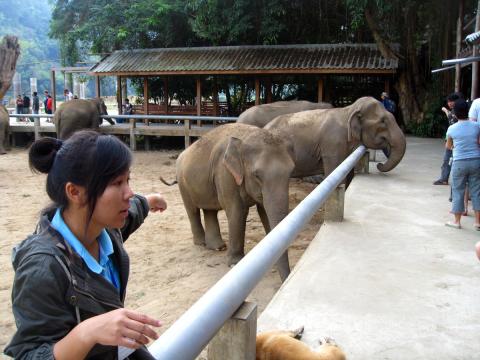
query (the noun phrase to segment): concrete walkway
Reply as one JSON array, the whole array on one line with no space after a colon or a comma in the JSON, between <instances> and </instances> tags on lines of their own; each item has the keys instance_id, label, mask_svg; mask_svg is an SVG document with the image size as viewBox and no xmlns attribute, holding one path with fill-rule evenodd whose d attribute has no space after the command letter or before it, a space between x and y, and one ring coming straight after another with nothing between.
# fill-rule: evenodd
<instances>
[{"instance_id":1,"label":"concrete walkway","mask_svg":"<svg viewBox=\"0 0 480 360\"><path fill-rule=\"evenodd\" d=\"M444 227L444 223L450 219L449 186L433 186L432 182L438 178L444 149L442 140L409 138L405 157L399 166L390 173L378 173L374 163L370 165L370 174L356 176L345 196L345 220L341 223L325 223L283 286L259 318L258 331L273 329L291 329L305 325L304 341L315 348L321 335L333 337L351 359L480 359L480 263L474 255L474 244L480 240L480 232L473 230L473 216L463 217L461 230Z\"/></svg>"}]
</instances>

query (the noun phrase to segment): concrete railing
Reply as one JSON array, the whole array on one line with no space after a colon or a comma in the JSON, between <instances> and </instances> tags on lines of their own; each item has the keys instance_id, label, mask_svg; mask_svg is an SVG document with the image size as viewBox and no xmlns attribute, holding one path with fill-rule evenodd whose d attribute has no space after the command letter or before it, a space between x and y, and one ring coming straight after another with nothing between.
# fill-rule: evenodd
<instances>
[{"instance_id":1,"label":"concrete railing","mask_svg":"<svg viewBox=\"0 0 480 360\"><path fill-rule=\"evenodd\" d=\"M149 351L156 359L165 360L193 360L240 307L250 293L266 273L276 262L284 251L286 251L297 235L310 220L318 209L330 198L339 199L339 195L334 193L343 180L361 158L367 157L368 165L368 155L364 146L360 146L324 180L257 245L236 265L207 292L149 347ZM252 343L239 346L239 352L245 352L252 347ZM255 330L250 327L249 333L256 333L256 324Z\"/></svg>"}]
</instances>

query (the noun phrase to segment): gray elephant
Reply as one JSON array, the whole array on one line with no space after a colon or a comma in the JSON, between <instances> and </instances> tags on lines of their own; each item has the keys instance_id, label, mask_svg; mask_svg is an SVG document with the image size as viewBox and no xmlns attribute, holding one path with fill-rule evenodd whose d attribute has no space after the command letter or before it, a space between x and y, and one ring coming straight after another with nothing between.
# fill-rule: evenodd
<instances>
[{"instance_id":1,"label":"gray elephant","mask_svg":"<svg viewBox=\"0 0 480 360\"><path fill-rule=\"evenodd\" d=\"M9 132L9 115L7 110L4 106L0 106L0 155L6 154L6 150L9 146L9 138L8 140Z\"/></svg>"},{"instance_id":2,"label":"gray elephant","mask_svg":"<svg viewBox=\"0 0 480 360\"><path fill-rule=\"evenodd\" d=\"M282 101L254 106L241 113L237 121L239 123L249 124L262 128L272 120L278 116L288 114L309 110L333 108L333 107L330 103L320 102L316 103L302 100L303 101Z\"/></svg>"},{"instance_id":3,"label":"gray elephant","mask_svg":"<svg viewBox=\"0 0 480 360\"><path fill-rule=\"evenodd\" d=\"M387 149L389 155L385 163L380 163L376 165L380 171L385 172L392 170L403 158L406 148L406 140L393 115L387 111L379 101L371 97L362 97L348 107L322 110L314 110L279 116L269 123L265 128L285 139L289 139L293 143L295 155L295 168L292 173L292 177L302 177L323 174L328 175L357 147L362 144L371 149Z\"/></svg>"},{"instance_id":4,"label":"gray elephant","mask_svg":"<svg viewBox=\"0 0 480 360\"><path fill-rule=\"evenodd\" d=\"M58 139L65 139L71 136L76 131L87 128L94 129L98 129L103 120L99 115L108 115L106 106L102 99L98 98L93 99L74 99L61 104L55 112L54 119ZM106 118L109 123L113 125L114 123L112 119Z\"/></svg>"},{"instance_id":5,"label":"gray elephant","mask_svg":"<svg viewBox=\"0 0 480 360\"><path fill-rule=\"evenodd\" d=\"M281 221L288 213L288 204L289 178L294 167L292 146L268 131L253 126L242 124L227 124L214 129L181 153L177 161L177 179L182 198L190 221L194 243L198 245L203 245L210 249L222 249L226 247L221 237L217 214L219 210L224 209L227 215L229 232L228 265L236 264L244 255L244 241L247 216L250 207L256 205L261 221L267 233ZM282 281L289 275L288 253L286 251L276 264ZM205 231L202 225L199 209L203 209L205 226Z\"/></svg>"}]
</instances>

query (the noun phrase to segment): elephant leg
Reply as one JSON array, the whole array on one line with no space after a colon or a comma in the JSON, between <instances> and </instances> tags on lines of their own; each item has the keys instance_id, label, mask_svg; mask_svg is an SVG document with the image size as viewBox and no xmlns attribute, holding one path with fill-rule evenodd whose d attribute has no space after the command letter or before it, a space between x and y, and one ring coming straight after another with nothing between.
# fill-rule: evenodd
<instances>
[{"instance_id":1,"label":"elephant leg","mask_svg":"<svg viewBox=\"0 0 480 360\"><path fill-rule=\"evenodd\" d=\"M227 210L227 214L229 231L229 244L227 256L228 256L228 266L234 265L240 261L244 256L244 250L245 234L246 222L248 214L248 208L242 204L235 204L233 207Z\"/></svg>"},{"instance_id":2,"label":"elephant leg","mask_svg":"<svg viewBox=\"0 0 480 360\"><path fill-rule=\"evenodd\" d=\"M286 280L286 279L290 273L290 270L288 254L288 248L281 256L277 262L276 267L279 274L282 282ZM263 225L266 233L269 233L271 229L270 226L267 214L263 206L257 204L257 210Z\"/></svg>"},{"instance_id":3,"label":"elephant leg","mask_svg":"<svg viewBox=\"0 0 480 360\"><path fill-rule=\"evenodd\" d=\"M269 222L268 217L265 210L263 206L259 204L257 204L257 211L258 213L264 228L266 233L268 234L270 231L271 230Z\"/></svg>"},{"instance_id":4,"label":"elephant leg","mask_svg":"<svg viewBox=\"0 0 480 360\"><path fill-rule=\"evenodd\" d=\"M226 245L221 236L220 229L217 216L218 210L203 210L204 214L205 226L205 236L206 248L214 250L218 250L218 251L226 249Z\"/></svg>"},{"instance_id":5,"label":"elephant leg","mask_svg":"<svg viewBox=\"0 0 480 360\"><path fill-rule=\"evenodd\" d=\"M0 123L0 155L2 154L6 154L6 151L4 146L8 141L7 127L6 124L2 123Z\"/></svg>"},{"instance_id":6,"label":"elephant leg","mask_svg":"<svg viewBox=\"0 0 480 360\"><path fill-rule=\"evenodd\" d=\"M185 190L182 191L182 187L179 185L181 195L183 200L184 204L190 223L193 236L193 241L195 245L205 246L205 233L201 221L200 213L200 209L194 205L191 201L189 196L185 192Z\"/></svg>"}]
</instances>

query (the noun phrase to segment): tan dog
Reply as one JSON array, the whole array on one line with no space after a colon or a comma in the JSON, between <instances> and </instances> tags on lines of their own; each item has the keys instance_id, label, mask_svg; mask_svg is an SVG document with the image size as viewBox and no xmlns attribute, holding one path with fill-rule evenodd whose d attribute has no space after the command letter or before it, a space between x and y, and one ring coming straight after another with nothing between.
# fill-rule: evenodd
<instances>
[{"instance_id":1,"label":"tan dog","mask_svg":"<svg viewBox=\"0 0 480 360\"><path fill-rule=\"evenodd\" d=\"M321 345L317 352L312 351L308 346L297 339L300 339L303 333L303 327L293 331L271 331L258 334L256 338L256 360L345 360L346 357L342 350L336 345L332 339L328 338L319 341Z\"/></svg>"}]
</instances>

